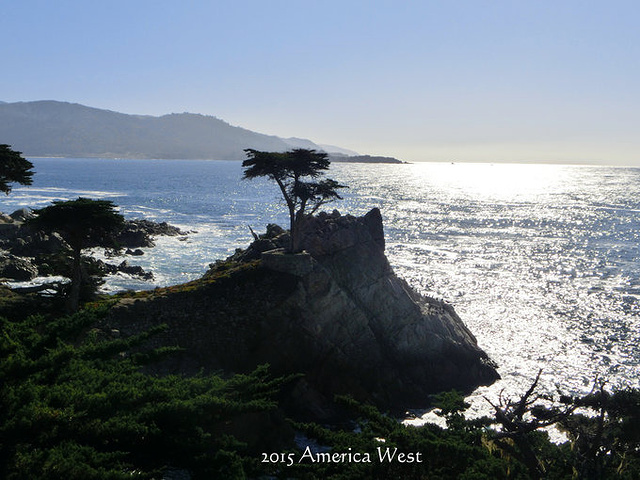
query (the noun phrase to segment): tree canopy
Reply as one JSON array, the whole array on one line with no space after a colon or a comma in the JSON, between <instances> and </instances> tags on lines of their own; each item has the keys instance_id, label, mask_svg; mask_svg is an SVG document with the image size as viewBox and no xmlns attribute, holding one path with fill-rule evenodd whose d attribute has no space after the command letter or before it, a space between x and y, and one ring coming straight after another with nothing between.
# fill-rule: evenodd
<instances>
[{"instance_id":1,"label":"tree canopy","mask_svg":"<svg viewBox=\"0 0 640 480\"><path fill-rule=\"evenodd\" d=\"M111 201L89 199L81 197L75 200L65 201L54 201L53 204L38 210L34 211L35 217L28 222L36 228L59 233L71 248L73 262L71 280L71 292L69 296L69 311L77 311L81 287L88 280L82 270L81 256L83 249L99 246L108 247L116 247L115 236L124 225L124 217L115 211L115 206Z\"/></svg>"},{"instance_id":2,"label":"tree canopy","mask_svg":"<svg viewBox=\"0 0 640 480\"><path fill-rule=\"evenodd\" d=\"M243 162L244 172L244 178L251 179L259 177L266 177L276 182L283 196L289 212L290 222L291 252L296 252L298 248L298 241L297 234L305 216L314 213L322 206L334 200L343 198L338 194L338 189L347 187L330 178L319 181L310 181L304 179L315 179L321 176L329 168L330 162L326 153L307 149L296 149L285 152L265 152L252 149L245 149L248 158Z\"/></svg>"},{"instance_id":3,"label":"tree canopy","mask_svg":"<svg viewBox=\"0 0 640 480\"><path fill-rule=\"evenodd\" d=\"M11 183L18 183L24 185L32 185L33 164L22 156L21 152L12 150L9 145L4 144L0 144L0 190L8 195L12 188Z\"/></svg>"},{"instance_id":4,"label":"tree canopy","mask_svg":"<svg viewBox=\"0 0 640 480\"><path fill-rule=\"evenodd\" d=\"M107 200L97 200L80 197L76 200L62 201L54 201L53 204L35 211L36 218L32 220L31 224L48 231L57 231L73 249L81 249L99 246L114 246L114 235L124 226L124 217L117 212L114 204Z\"/></svg>"}]
</instances>

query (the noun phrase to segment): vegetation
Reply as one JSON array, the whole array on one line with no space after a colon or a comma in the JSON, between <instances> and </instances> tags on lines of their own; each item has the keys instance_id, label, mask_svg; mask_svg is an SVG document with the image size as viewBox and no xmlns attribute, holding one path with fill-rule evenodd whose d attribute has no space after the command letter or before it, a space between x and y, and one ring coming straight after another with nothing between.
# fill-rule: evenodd
<instances>
[{"instance_id":1,"label":"vegetation","mask_svg":"<svg viewBox=\"0 0 640 480\"><path fill-rule=\"evenodd\" d=\"M0 144L0 190L8 195L12 188L11 183L18 183L24 185L32 185L33 164L29 161L22 157L21 153L11 149L9 145L4 144Z\"/></svg>"},{"instance_id":2,"label":"vegetation","mask_svg":"<svg viewBox=\"0 0 640 480\"><path fill-rule=\"evenodd\" d=\"M323 448L314 447L313 451L344 455L347 461L332 462L315 459L301 451L294 452L292 465L284 467L285 462L270 465L270 473L279 478L324 479L473 479L482 480L509 479L640 479L640 390L624 390L609 394L600 388L596 392L581 398L562 397L555 405L543 406L539 401L542 397L535 395L535 386L517 401L506 400L495 416L471 420L465 418L464 411L468 406L457 392L446 392L435 397L435 404L448 425L446 429L430 424L419 427L406 426L370 407L361 405L347 398L341 398L342 402L351 408L358 420L347 428L338 431L312 424L296 424L315 444L327 446ZM559 445L550 442L547 432L535 428L555 423L566 433L570 441ZM517 419L511 416L514 411L522 412L521 422L509 431L504 425ZM361 461L366 453L372 461ZM584 409L581 413L576 413L577 408Z\"/></svg>"},{"instance_id":3,"label":"vegetation","mask_svg":"<svg viewBox=\"0 0 640 480\"><path fill-rule=\"evenodd\" d=\"M277 428L272 420L277 404L276 399L287 379L271 377L264 365L248 375L154 376L141 370L147 365L174 353L174 347L148 351L143 345L155 331L124 339L101 324L107 305L56 318L32 316L22 320L0 320L0 479L83 479L160 478L169 471L185 471L194 479L280 478L313 480L362 479L635 479L640 478L640 390L626 390L610 393L599 383L592 393L580 398L560 397L553 402L536 394L537 381L518 399L501 398L493 416L470 420L465 417L466 403L458 392L444 392L433 399L447 425L407 426L369 406L344 397L337 399L352 412L353 422L336 429L312 423L289 423L298 433L298 443L281 444L265 439L264 432ZM567 433L568 443L554 445L539 427L555 423Z\"/></svg>"},{"instance_id":4,"label":"vegetation","mask_svg":"<svg viewBox=\"0 0 640 480\"><path fill-rule=\"evenodd\" d=\"M572 466L577 478L591 479L610 478L621 478L636 479L640 478L640 389L625 389L613 393L605 391L602 384L599 389L584 397L575 400L575 406L584 408L586 413L577 413L562 419L559 425L567 434L571 442L572 452Z\"/></svg>"},{"instance_id":5,"label":"vegetation","mask_svg":"<svg viewBox=\"0 0 640 480\"><path fill-rule=\"evenodd\" d=\"M288 209L290 220L290 251L294 253L298 251L298 233L305 216L316 212L321 206L340 198L338 189L346 187L331 179L326 179L319 181L309 181L304 178L315 179L322 175L323 171L328 170L330 162L326 153L305 149L295 149L284 153L276 152L265 152L252 149L245 149L248 158L241 164L245 168L244 178L250 179L263 176L275 181L280 189Z\"/></svg>"},{"instance_id":6,"label":"vegetation","mask_svg":"<svg viewBox=\"0 0 640 480\"><path fill-rule=\"evenodd\" d=\"M513 478L527 478L526 469L517 459L503 457L498 450L488 448L486 430L487 422L483 420L455 422L445 429L430 423L420 427L407 426L369 406L361 405L347 398L340 398L341 402L352 409L357 422L340 432L313 424L297 425L309 437L324 445L331 445L331 452L367 452L370 462L314 463L307 461L292 466L288 472L293 478L316 479L457 479L474 479L493 480ZM405 457L398 457L401 452ZM389 457L395 453L393 460Z\"/></svg>"},{"instance_id":7,"label":"vegetation","mask_svg":"<svg viewBox=\"0 0 640 480\"><path fill-rule=\"evenodd\" d=\"M40 230L59 233L71 248L72 254L71 283L70 292L68 298L68 310L72 312L77 311L83 286L90 284L90 279L82 265L82 253L84 249L98 246L105 247L117 247L115 236L124 224L124 217L116 212L114 204L106 200L96 200L84 198L68 201L54 201L52 205L34 211L35 217L29 220L29 224Z\"/></svg>"},{"instance_id":8,"label":"vegetation","mask_svg":"<svg viewBox=\"0 0 640 480\"><path fill-rule=\"evenodd\" d=\"M102 310L86 310L54 320L33 316L18 322L0 319L0 464L0 479L90 479L149 478L169 468L188 470L194 478L243 478L245 469L251 470L255 453L248 454L250 446L241 443L232 436L234 422L248 412L265 412L276 406L273 397L284 380L270 378L264 366L250 374L234 376L226 379L216 375L185 377L171 375L160 377L142 373L139 367L170 353L170 349L145 351L139 347L153 332L125 339L111 338L109 333L95 328L101 318Z\"/></svg>"}]
</instances>

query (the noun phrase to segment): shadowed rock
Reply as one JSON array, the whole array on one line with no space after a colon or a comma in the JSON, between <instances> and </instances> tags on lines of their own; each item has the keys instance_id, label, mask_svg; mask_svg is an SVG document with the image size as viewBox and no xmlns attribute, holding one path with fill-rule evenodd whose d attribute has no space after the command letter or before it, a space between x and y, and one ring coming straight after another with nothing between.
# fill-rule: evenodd
<instances>
[{"instance_id":1,"label":"shadowed rock","mask_svg":"<svg viewBox=\"0 0 640 480\"><path fill-rule=\"evenodd\" d=\"M19 281L29 281L36 277L38 273L38 269L28 259L22 258L9 254L0 254L0 278L6 278Z\"/></svg>"},{"instance_id":2,"label":"shadowed rock","mask_svg":"<svg viewBox=\"0 0 640 480\"><path fill-rule=\"evenodd\" d=\"M300 232L304 254L288 255L263 249L285 245L282 231L272 228L274 237L262 236L246 250L240 250L226 261L217 262L202 280L122 300L111 312L107 327L131 334L161 323L169 324L167 332L155 340L158 345L178 345L186 349L182 356L158 367L156 371L194 373L201 368L231 372L249 371L259 364L269 363L274 373L304 373L304 377L297 381L285 403L290 410L309 418L326 421L336 413L332 401L335 394L349 394L360 400L372 402L382 408L396 411L427 406L429 394L454 388L465 392L499 379L493 364L453 309L440 301L417 294L406 282L395 275L384 254L384 233L379 209L374 209L363 217L341 216L337 211L308 218Z\"/></svg>"}]
</instances>

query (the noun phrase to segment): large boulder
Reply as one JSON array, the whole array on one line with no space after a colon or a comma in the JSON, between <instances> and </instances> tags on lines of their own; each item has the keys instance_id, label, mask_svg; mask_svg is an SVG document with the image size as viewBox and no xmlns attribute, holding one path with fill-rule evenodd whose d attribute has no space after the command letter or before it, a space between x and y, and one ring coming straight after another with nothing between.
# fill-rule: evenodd
<instances>
[{"instance_id":1,"label":"large boulder","mask_svg":"<svg viewBox=\"0 0 640 480\"><path fill-rule=\"evenodd\" d=\"M156 246L153 240L153 236L170 236L187 235L178 228L165 222L159 223L143 219L136 219L134 220L127 220L123 229L118 236L117 240L120 245L127 248L150 247Z\"/></svg>"},{"instance_id":2,"label":"large boulder","mask_svg":"<svg viewBox=\"0 0 640 480\"><path fill-rule=\"evenodd\" d=\"M32 264L31 261L25 258L21 258L10 254L5 254L0 257L0 278L4 278L16 281L30 281L38 275L38 268Z\"/></svg>"},{"instance_id":3,"label":"large boulder","mask_svg":"<svg viewBox=\"0 0 640 480\"><path fill-rule=\"evenodd\" d=\"M380 212L376 208L363 217L341 216L338 212L309 217L300 232L304 253L288 256L277 250L262 252L263 260L240 261L242 250L225 262L218 262L202 280L122 300L111 312L105 328L133 334L165 322L169 329L154 341L159 345L178 345L186 349L180 357L156 368L163 372L195 373L202 368L212 371L245 372L267 362L277 374L304 373L291 390L289 408L316 420L326 420L336 413L331 403L335 394L349 394L360 400L373 402L381 408L399 411L427 406L429 394L450 389L470 391L480 385L487 385L499 378L493 364L454 310L443 302L417 294L407 283L396 276L384 254L384 236ZM259 238L278 244L277 238Z\"/></svg>"},{"instance_id":4,"label":"large boulder","mask_svg":"<svg viewBox=\"0 0 640 480\"><path fill-rule=\"evenodd\" d=\"M14 221L23 222L35 216L33 212L30 208L26 207L24 207L14 211L14 212L10 214L10 216Z\"/></svg>"},{"instance_id":5,"label":"large boulder","mask_svg":"<svg viewBox=\"0 0 640 480\"><path fill-rule=\"evenodd\" d=\"M35 230L30 226L23 224L21 220L17 220L13 223L0 223L0 248L8 251L17 256L30 257L55 253L66 250L69 248L60 235L54 232L50 233ZM24 219L24 217L16 214L23 211L30 212L27 208L17 211L12 214L17 219Z\"/></svg>"},{"instance_id":6,"label":"large boulder","mask_svg":"<svg viewBox=\"0 0 640 480\"><path fill-rule=\"evenodd\" d=\"M11 247L11 252L16 255L27 257L37 257L43 255L55 254L62 251L66 251L70 248L60 235L56 232L46 233L40 231L34 232L23 226L20 232L27 232L15 239Z\"/></svg>"}]
</instances>

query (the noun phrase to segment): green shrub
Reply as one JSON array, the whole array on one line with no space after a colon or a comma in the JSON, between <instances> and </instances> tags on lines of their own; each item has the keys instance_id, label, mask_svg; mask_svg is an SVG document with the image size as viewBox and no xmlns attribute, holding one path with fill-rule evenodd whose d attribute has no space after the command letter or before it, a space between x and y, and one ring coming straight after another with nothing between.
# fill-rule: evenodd
<instances>
[{"instance_id":1,"label":"green shrub","mask_svg":"<svg viewBox=\"0 0 640 480\"><path fill-rule=\"evenodd\" d=\"M274 396L283 380L270 378L266 367L260 367L250 374L223 378L217 375L177 376L153 376L140 372L140 364L154 356L168 354L172 350L132 355L130 349L143 343L153 332L126 339L108 339L105 334L93 328L102 312L94 309L50 321L38 316L15 322L0 318L0 384L0 477L10 479L62 478L66 479L117 478L146 478L167 467L187 469L194 477L211 478L218 471L242 471L246 462L241 455L246 447L227 434L233 421L247 412L264 412L275 408Z\"/></svg>"}]
</instances>

